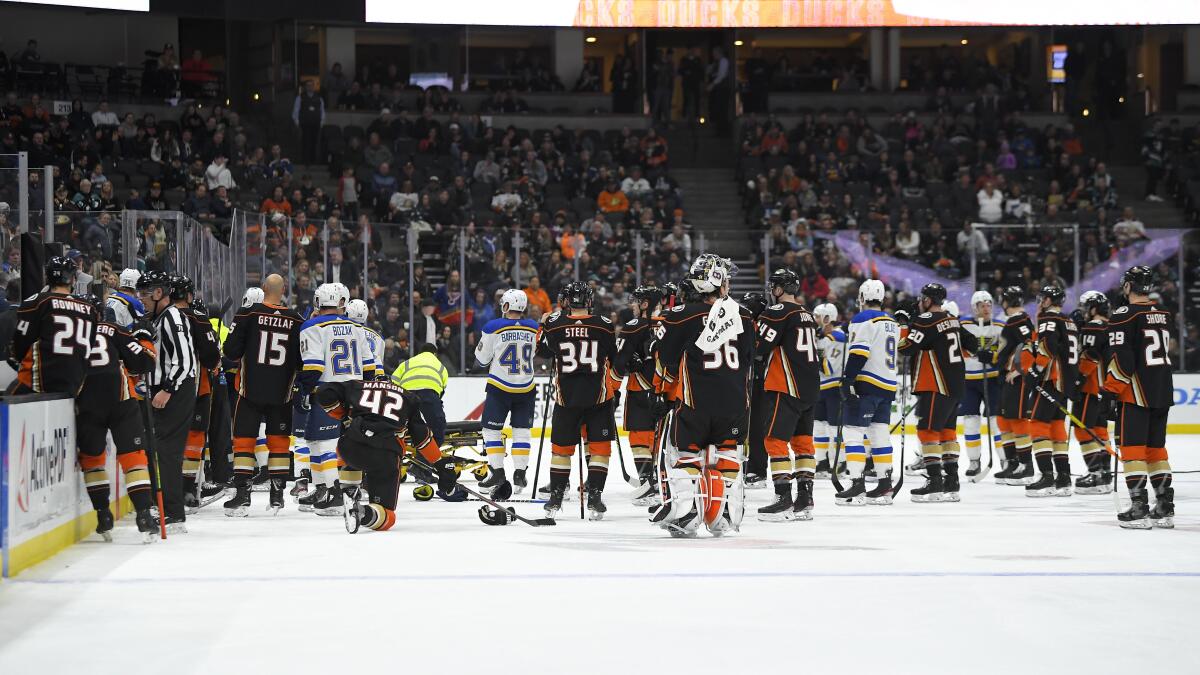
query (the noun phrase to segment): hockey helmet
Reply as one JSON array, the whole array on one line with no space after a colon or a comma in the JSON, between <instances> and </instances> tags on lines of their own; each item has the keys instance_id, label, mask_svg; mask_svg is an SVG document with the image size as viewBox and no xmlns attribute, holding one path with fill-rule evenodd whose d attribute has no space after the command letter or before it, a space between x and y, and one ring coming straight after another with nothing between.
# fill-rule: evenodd
<instances>
[{"instance_id":1,"label":"hockey helmet","mask_svg":"<svg viewBox=\"0 0 1200 675\"><path fill-rule=\"evenodd\" d=\"M936 283L930 283L921 288L921 296L929 300L933 303L939 305L943 304L947 297L947 291L943 285Z\"/></svg>"},{"instance_id":2,"label":"hockey helmet","mask_svg":"<svg viewBox=\"0 0 1200 675\"><path fill-rule=\"evenodd\" d=\"M1021 306L1024 302L1024 294L1020 286L1013 285L1003 288L1000 294L1001 302L1004 307L1009 308Z\"/></svg>"},{"instance_id":3,"label":"hockey helmet","mask_svg":"<svg viewBox=\"0 0 1200 675\"><path fill-rule=\"evenodd\" d=\"M640 302L646 302L649 308L653 309L662 302L664 295L663 290L655 286L638 286L633 293L633 297Z\"/></svg>"},{"instance_id":4,"label":"hockey helmet","mask_svg":"<svg viewBox=\"0 0 1200 675\"><path fill-rule=\"evenodd\" d=\"M361 299L354 299L346 303L346 317L350 320L360 324L365 323L368 317L369 311L367 303Z\"/></svg>"},{"instance_id":5,"label":"hockey helmet","mask_svg":"<svg viewBox=\"0 0 1200 675\"><path fill-rule=\"evenodd\" d=\"M243 296L241 305L244 309L263 302L265 298L264 291L259 287L252 287L247 288Z\"/></svg>"},{"instance_id":6,"label":"hockey helmet","mask_svg":"<svg viewBox=\"0 0 1200 675\"><path fill-rule=\"evenodd\" d=\"M318 309L333 308L339 308L342 302L340 293L334 284L326 283L319 285L314 294L314 304Z\"/></svg>"},{"instance_id":7,"label":"hockey helmet","mask_svg":"<svg viewBox=\"0 0 1200 675\"><path fill-rule=\"evenodd\" d=\"M832 323L837 321L839 312L834 304L830 303L821 303L814 308L812 313L821 320L821 323Z\"/></svg>"},{"instance_id":8,"label":"hockey helmet","mask_svg":"<svg viewBox=\"0 0 1200 675\"><path fill-rule=\"evenodd\" d=\"M72 294L73 298L84 302L92 306L99 312L102 317L104 316L106 307L103 298L94 294L89 292L90 293Z\"/></svg>"},{"instance_id":9,"label":"hockey helmet","mask_svg":"<svg viewBox=\"0 0 1200 675\"><path fill-rule=\"evenodd\" d=\"M137 291L141 292L150 291L156 288L165 288L169 287L171 278L165 272L154 270L146 273L140 276L136 286Z\"/></svg>"},{"instance_id":10,"label":"hockey helmet","mask_svg":"<svg viewBox=\"0 0 1200 675\"><path fill-rule=\"evenodd\" d=\"M787 268L782 268L773 271L769 278L769 285L771 289L780 288L785 294L794 295L800 291L801 279L797 273L791 269Z\"/></svg>"},{"instance_id":11,"label":"hockey helmet","mask_svg":"<svg viewBox=\"0 0 1200 675\"><path fill-rule=\"evenodd\" d=\"M974 293L971 298L971 305L976 308L983 303L995 304L993 298L988 291L981 290Z\"/></svg>"},{"instance_id":12,"label":"hockey helmet","mask_svg":"<svg viewBox=\"0 0 1200 675\"><path fill-rule=\"evenodd\" d=\"M882 281L875 279L869 279L862 282L858 292L858 301L860 306L864 306L869 303L881 303L885 300L886 289Z\"/></svg>"},{"instance_id":13,"label":"hockey helmet","mask_svg":"<svg viewBox=\"0 0 1200 675\"><path fill-rule=\"evenodd\" d=\"M680 289L679 285L673 282L667 282L663 284L662 289L663 295L662 302L666 304L672 304L678 301L680 294Z\"/></svg>"},{"instance_id":14,"label":"hockey helmet","mask_svg":"<svg viewBox=\"0 0 1200 675\"><path fill-rule=\"evenodd\" d=\"M1110 303L1107 295L1099 291L1087 291L1081 295L1079 302L1080 306L1087 310L1095 311L1099 315L1104 316L1108 316L1110 311Z\"/></svg>"},{"instance_id":15,"label":"hockey helmet","mask_svg":"<svg viewBox=\"0 0 1200 675\"><path fill-rule=\"evenodd\" d=\"M585 282L579 281L575 281L566 285L560 293L560 304L569 309L582 310L588 310L591 308L594 296L594 292L590 285Z\"/></svg>"},{"instance_id":16,"label":"hockey helmet","mask_svg":"<svg viewBox=\"0 0 1200 675\"><path fill-rule=\"evenodd\" d=\"M740 304L755 317L757 318L768 305L769 303L765 295L760 292L745 292L742 297Z\"/></svg>"},{"instance_id":17,"label":"hockey helmet","mask_svg":"<svg viewBox=\"0 0 1200 675\"><path fill-rule=\"evenodd\" d=\"M199 298L194 298L191 303L191 308L198 314L205 317L209 317L209 309L206 303Z\"/></svg>"},{"instance_id":18,"label":"hockey helmet","mask_svg":"<svg viewBox=\"0 0 1200 675\"><path fill-rule=\"evenodd\" d=\"M51 286L64 285L73 285L75 281L78 270L76 263L66 256L53 256L47 260L44 269L45 280L47 284Z\"/></svg>"},{"instance_id":19,"label":"hockey helmet","mask_svg":"<svg viewBox=\"0 0 1200 675\"><path fill-rule=\"evenodd\" d=\"M1154 272L1150 267L1142 265L1129 268L1123 275L1121 280L1122 286L1129 285L1128 293L1148 294L1154 291Z\"/></svg>"},{"instance_id":20,"label":"hockey helmet","mask_svg":"<svg viewBox=\"0 0 1200 675\"><path fill-rule=\"evenodd\" d=\"M119 287L122 288L136 289L138 281L142 275L137 269L126 268L119 274Z\"/></svg>"},{"instance_id":21,"label":"hockey helmet","mask_svg":"<svg viewBox=\"0 0 1200 675\"><path fill-rule=\"evenodd\" d=\"M951 300L946 300L942 305L943 310L948 314L953 317L959 317L959 308L956 302Z\"/></svg>"},{"instance_id":22,"label":"hockey helmet","mask_svg":"<svg viewBox=\"0 0 1200 675\"><path fill-rule=\"evenodd\" d=\"M523 313L526 309L528 305L528 299L527 295L524 291L517 289L508 289L502 294L500 302L501 311L505 313L510 311Z\"/></svg>"},{"instance_id":23,"label":"hockey helmet","mask_svg":"<svg viewBox=\"0 0 1200 675\"><path fill-rule=\"evenodd\" d=\"M343 306L350 301L351 297L349 289L343 284L339 282L334 282L330 284L336 289L340 301Z\"/></svg>"},{"instance_id":24,"label":"hockey helmet","mask_svg":"<svg viewBox=\"0 0 1200 675\"><path fill-rule=\"evenodd\" d=\"M167 285L171 301L186 300L189 294L193 293L195 289L195 285L191 279L185 275L171 275Z\"/></svg>"},{"instance_id":25,"label":"hockey helmet","mask_svg":"<svg viewBox=\"0 0 1200 675\"><path fill-rule=\"evenodd\" d=\"M1048 299L1051 301L1051 305L1061 307L1065 299L1065 293L1063 289L1056 285L1048 285L1043 287L1039 293L1039 300Z\"/></svg>"}]
</instances>

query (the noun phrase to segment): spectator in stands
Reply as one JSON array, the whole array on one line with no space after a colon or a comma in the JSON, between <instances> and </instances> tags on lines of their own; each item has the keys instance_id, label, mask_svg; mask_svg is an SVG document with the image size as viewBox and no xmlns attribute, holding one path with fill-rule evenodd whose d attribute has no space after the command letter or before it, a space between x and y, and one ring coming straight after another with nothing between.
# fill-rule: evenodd
<instances>
[{"instance_id":1,"label":"spectator in stands","mask_svg":"<svg viewBox=\"0 0 1200 675\"><path fill-rule=\"evenodd\" d=\"M192 56L181 64L181 78L184 96L200 96L206 93L204 88L217 80L216 76L212 72L212 67L204 58L201 50L197 49L192 52Z\"/></svg>"},{"instance_id":2,"label":"spectator in stands","mask_svg":"<svg viewBox=\"0 0 1200 675\"><path fill-rule=\"evenodd\" d=\"M610 80L612 88L612 109L614 113L622 113L627 114L636 112L636 104L638 97L638 77L632 55L618 54L615 59L610 74Z\"/></svg>"},{"instance_id":3,"label":"spectator in stands","mask_svg":"<svg viewBox=\"0 0 1200 675\"><path fill-rule=\"evenodd\" d=\"M321 127L324 123L326 115L324 99L316 92L313 80L305 80L302 91L296 96L292 111L292 118L301 135L301 154L302 162L306 164L316 163L318 159L318 147Z\"/></svg>"},{"instance_id":4,"label":"spectator in stands","mask_svg":"<svg viewBox=\"0 0 1200 675\"><path fill-rule=\"evenodd\" d=\"M344 74L341 62L335 62L332 66L330 71L325 77L322 83L322 90L328 94L331 105L337 106L341 106L341 98L343 94L350 86L349 78Z\"/></svg>"},{"instance_id":5,"label":"spectator in stands","mask_svg":"<svg viewBox=\"0 0 1200 675\"><path fill-rule=\"evenodd\" d=\"M916 259L920 253L921 247L921 238L920 233L913 229L911 223L908 219L905 218L900 220L893 242L894 241L898 256L910 259Z\"/></svg>"},{"instance_id":6,"label":"spectator in stands","mask_svg":"<svg viewBox=\"0 0 1200 675\"><path fill-rule=\"evenodd\" d=\"M996 189L994 181L988 180L976 195L978 206L978 218L987 223L996 223L1001 221L1003 217L1003 194Z\"/></svg>"},{"instance_id":7,"label":"spectator in stands","mask_svg":"<svg viewBox=\"0 0 1200 675\"><path fill-rule=\"evenodd\" d=\"M1105 178L1101 177L1095 177L1090 191L1091 193L1089 198L1092 205L1097 208L1114 209L1118 206L1118 195L1116 190L1110 186Z\"/></svg>"},{"instance_id":8,"label":"spectator in stands","mask_svg":"<svg viewBox=\"0 0 1200 675\"><path fill-rule=\"evenodd\" d=\"M1004 219L1009 222L1025 222L1032 217L1033 208L1028 196L1023 191L1020 183L1013 183L1008 196L1004 199L1003 206ZM983 210L983 201L981 201L981 219Z\"/></svg>"},{"instance_id":9,"label":"spectator in stands","mask_svg":"<svg viewBox=\"0 0 1200 675\"><path fill-rule=\"evenodd\" d=\"M1168 157L1168 153L1163 139L1162 122L1159 118L1153 123L1153 127L1144 137L1141 149L1141 154L1144 168L1146 172L1146 182L1144 190L1144 198L1148 201L1160 202L1164 199L1158 195L1158 185L1164 175Z\"/></svg>"},{"instance_id":10,"label":"spectator in stands","mask_svg":"<svg viewBox=\"0 0 1200 675\"><path fill-rule=\"evenodd\" d=\"M379 133L373 132L369 137L367 146L363 150L363 157L368 166L372 168L377 168L382 164L392 162L393 156L391 151L387 146L383 144Z\"/></svg>"},{"instance_id":11,"label":"spectator in stands","mask_svg":"<svg viewBox=\"0 0 1200 675\"><path fill-rule=\"evenodd\" d=\"M636 165L631 168L630 175L625 178L621 184L621 191L630 199L639 199L644 200L652 196L652 189L649 181L643 177L641 167Z\"/></svg>"},{"instance_id":12,"label":"spectator in stands","mask_svg":"<svg viewBox=\"0 0 1200 675\"><path fill-rule=\"evenodd\" d=\"M415 323L412 327L413 343L418 347L427 344L436 344L437 339L441 326L435 314L437 309L437 304L432 298L427 298L420 301L420 310L415 319Z\"/></svg>"},{"instance_id":13,"label":"spectator in stands","mask_svg":"<svg viewBox=\"0 0 1200 675\"><path fill-rule=\"evenodd\" d=\"M676 74L671 49L662 49L660 53L651 78L652 90L651 94L652 108L652 117L655 123L667 125L671 122L672 103Z\"/></svg>"},{"instance_id":14,"label":"spectator in stands","mask_svg":"<svg viewBox=\"0 0 1200 675\"><path fill-rule=\"evenodd\" d=\"M615 180L610 180L604 189L597 198L597 204L600 211L607 213L623 214L628 211L630 206L628 198L621 190L618 184Z\"/></svg>"},{"instance_id":15,"label":"spectator in stands","mask_svg":"<svg viewBox=\"0 0 1200 675\"><path fill-rule=\"evenodd\" d=\"M237 186L234 180L231 172L227 165L228 160L223 152L218 151L213 158L212 162L205 171L205 181L206 187L210 190L214 190L218 187L223 187L227 189L235 189Z\"/></svg>"},{"instance_id":16,"label":"spectator in stands","mask_svg":"<svg viewBox=\"0 0 1200 675\"><path fill-rule=\"evenodd\" d=\"M328 267L325 271L325 283L342 283L350 287L360 284L362 279L361 274L353 262L345 260L342 248L338 246L330 246L328 251L329 261Z\"/></svg>"},{"instance_id":17,"label":"spectator in stands","mask_svg":"<svg viewBox=\"0 0 1200 675\"><path fill-rule=\"evenodd\" d=\"M1112 232L1118 248L1124 248L1135 242L1148 240L1148 236L1143 222L1137 219L1133 208L1128 206L1123 209L1121 219L1113 225Z\"/></svg>"},{"instance_id":18,"label":"spectator in stands","mask_svg":"<svg viewBox=\"0 0 1200 675\"><path fill-rule=\"evenodd\" d=\"M700 117L701 91L704 83L705 73L705 68L702 58L702 51L700 47L692 47L686 55L681 59L678 69L681 84L682 100L681 117L690 122Z\"/></svg>"},{"instance_id":19,"label":"spectator in stands","mask_svg":"<svg viewBox=\"0 0 1200 675\"><path fill-rule=\"evenodd\" d=\"M293 163L288 158L283 155L281 145L277 143L271 145L270 152L270 159L268 164L268 168L272 176L277 179L283 179L285 176L290 177L294 171Z\"/></svg>"},{"instance_id":20,"label":"spectator in stands","mask_svg":"<svg viewBox=\"0 0 1200 675\"><path fill-rule=\"evenodd\" d=\"M586 60L574 86L573 91L581 93L593 93L602 91L602 83L598 66L596 60Z\"/></svg>"},{"instance_id":21,"label":"spectator in stands","mask_svg":"<svg viewBox=\"0 0 1200 675\"><path fill-rule=\"evenodd\" d=\"M231 217L234 209L234 205L228 194L228 189L225 185L220 185L211 192L211 205L213 216L217 219L224 221Z\"/></svg>"},{"instance_id":22,"label":"spectator in stands","mask_svg":"<svg viewBox=\"0 0 1200 675\"><path fill-rule=\"evenodd\" d=\"M196 185L192 194L184 203L182 209L183 212L199 220L204 219L210 219L214 217L211 198L208 194L207 186L204 182Z\"/></svg>"},{"instance_id":23,"label":"spectator in stands","mask_svg":"<svg viewBox=\"0 0 1200 675\"><path fill-rule=\"evenodd\" d=\"M964 220L962 229L956 236L957 247L968 260L973 250L978 259L987 259L990 254L990 247L986 237L982 231L976 229L973 223L969 220Z\"/></svg>"},{"instance_id":24,"label":"spectator in stands","mask_svg":"<svg viewBox=\"0 0 1200 675\"><path fill-rule=\"evenodd\" d=\"M492 150L488 150L484 157L477 162L473 171L473 176L474 180L486 183L493 186L498 185L501 179L501 166L495 162L495 154Z\"/></svg>"},{"instance_id":25,"label":"spectator in stands","mask_svg":"<svg viewBox=\"0 0 1200 675\"><path fill-rule=\"evenodd\" d=\"M664 240L664 244L670 249L678 252L685 258L692 259L692 241L690 236L679 223L672 226L671 233Z\"/></svg>"},{"instance_id":26,"label":"spectator in stands","mask_svg":"<svg viewBox=\"0 0 1200 675\"><path fill-rule=\"evenodd\" d=\"M263 200L260 206L260 212L273 216L276 214L281 214L286 217L292 216L292 206L286 197L282 186L276 184L272 190L271 196Z\"/></svg>"},{"instance_id":27,"label":"spectator in stands","mask_svg":"<svg viewBox=\"0 0 1200 675\"><path fill-rule=\"evenodd\" d=\"M530 315L539 318L553 309L553 305L548 294L541 284L540 278L536 273L527 278L524 290L527 296L529 305L537 309Z\"/></svg>"}]
</instances>

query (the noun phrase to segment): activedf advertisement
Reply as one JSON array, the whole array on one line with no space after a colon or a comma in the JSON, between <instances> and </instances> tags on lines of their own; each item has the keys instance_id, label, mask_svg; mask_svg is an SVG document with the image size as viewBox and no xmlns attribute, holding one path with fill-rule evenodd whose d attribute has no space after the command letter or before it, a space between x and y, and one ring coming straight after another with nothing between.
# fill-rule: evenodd
<instances>
[{"instance_id":1,"label":"activedf advertisement","mask_svg":"<svg viewBox=\"0 0 1200 675\"><path fill-rule=\"evenodd\" d=\"M1146 25L1200 23L1200 3L1183 0L1144 0L1134 3L1100 2L1093 0L1006 0L1002 2L965 2L961 0L523 0L516 2L498 2L494 0L441 0L437 2L405 2L394 0L365 0L365 18L370 23L452 24L602 28L780 28L962 26Z\"/></svg>"}]
</instances>

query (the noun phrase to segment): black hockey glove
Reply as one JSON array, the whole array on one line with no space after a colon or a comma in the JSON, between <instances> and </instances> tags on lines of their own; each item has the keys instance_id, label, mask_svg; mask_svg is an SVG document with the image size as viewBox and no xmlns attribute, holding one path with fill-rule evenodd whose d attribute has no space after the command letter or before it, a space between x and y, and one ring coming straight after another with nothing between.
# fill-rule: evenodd
<instances>
[{"instance_id":1,"label":"black hockey glove","mask_svg":"<svg viewBox=\"0 0 1200 675\"><path fill-rule=\"evenodd\" d=\"M910 313L907 310L899 309L894 312L894 318L899 325L904 326L908 326L911 319Z\"/></svg>"},{"instance_id":2,"label":"black hockey glove","mask_svg":"<svg viewBox=\"0 0 1200 675\"><path fill-rule=\"evenodd\" d=\"M856 405L859 398L855 387L855 383L851 381L843 381L841 388L841 393L844 406L852 406Z\"/></svg>"},{"instance_id":3,"label":"black hockey glove","mask_svg":"<svg viewBox=\"0 0 1200 675\"><path fill-rule=\"evenodd\" d=\"M674 403L670 401L660 394L656 394L653 398L651 404L651 410L657 421L663 418L674 409Z\"/></svg>"},{"instance_id":4,"label":"black hockey glove","mask_svg":"<svg viewBox=\"0 0 1200 675\"><path fill-rule=\"evenodd\" d=\"M640 353L634 352L628 356L628 372L642 372L645 364L645 359Z\"/></svg>"},{"instance_id":5,"label":"black hockey glove","mask_svg":"<svg viewBox=\"0 0 1200 675\"><path fill-rule=\"evenodd\" d=\"M1121 410L1121 402L1116 396L1111 393L1105 391L1100 394L1100 416L1108 421L1116 422L1119 419Z\"/></svg>"},{"instance_id":6,"label":"black hockey glove","mask_svg":"<svg viewBox=\"0 0 1200 675\"><path fill-rule=\"evenodd\" d=\"M457 483L457 475L453 469L454 462L452 458L448 457L443 457L434 464L437 476L437 486L440 491L448 494L452 492Z\"/></svg>"}]
</instances>

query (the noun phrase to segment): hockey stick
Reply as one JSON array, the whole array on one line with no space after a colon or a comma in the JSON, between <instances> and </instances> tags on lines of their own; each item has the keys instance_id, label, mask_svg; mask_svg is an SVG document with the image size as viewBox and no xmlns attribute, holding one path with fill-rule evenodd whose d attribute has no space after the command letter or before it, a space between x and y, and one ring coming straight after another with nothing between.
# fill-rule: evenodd
<instances>
[{"instance_id":1,"label":"hockey stick","mask_svg":"<svg viewBox=\"0 0 1200 675\"><path fill-rule=\"evenodd\" d=\"M146 384L146 394L140 400L143 416L145 417L148 455L153 467L153 484L156 496L158 510L160 530L160 538L165 541L167 537L165 525L165 516L160 474L152 412L149 401L149 380L151 373L147 372L143 377Z\"/></svg>"},{"instance_id":2,"label":"hockey stick","mask_svg":"<svg viewBox=\"0 0 1200 675\"><path fill-rule=\"evenodd\" d=\"M549 410L550 400L553 393L553 381L551 380L546 383L545 397L543 405L541 430L539 440L538 450L535 463L535 472L531 493L536 497L540 473L541 462L545 439L545 433Z\"/></svg>"},{"instance_id":3,"label":"hockey stick","mask_svg":"<svg viewBox=\"0 0 1200 675\"><path fill-rule=\"evenodd\" d=\"M907 432L907 414L903 414L899 422L901 433L900 456L899 464L893 464L893 473L898 473L898 479L892 489L892 494L893 498L899 494L904 482L905 474L904 467ZM908 388L910 387L908 364L904 363L905 369L901 389L903 402L905 402L909 394Z\"/></svg>"},{"instance_id":4,"label":"hockey stick","mask_svg":"<svg viewBox=\"0 0 1200 675\"><path fill-rule=\"evenodd\" d=\"M585 484L585 469L584 471L585 457L584 442L582 437L577 447L579 456L579 464L580 516L581 520L585 520L585 492L584 488Z\"/></svg>"},{"instance_id":5,"label":"hockey stick","mask_svg":"<svg viewBox=\"0 0 1200 675\"><path fill-rule=\"evenodd\" d=\"M982 382L985 416L987 423L987 438L989 454L989 461L986 469L981 470L972 482L978 483L983 481L993 468L994 462L994 426L989 394L989 384L987 374L987 365L980 361L982 368ZM988 349L986 336L981 341L981 351ZM990 327L992 323L990 315L986 327Z\"/></svg>"},{"instance_id":6,"label":"hockey stick","mask_svg":"<svg viewBox=\"0 0 1200 675\"><path fill-rule=\"evenodd\" d=\"M615 416L616 403L618 399L614 398L613 406L611 411L613 432L616 437L617 452L624 481L632 487L636 488L641 486L641 481L633 479L628 472L626 466L624 459L623 449L617 427ZM628 397L625 405L629 405Z\"/></svg>"},{"instance_id":7,"label":"hockey stick","mask_svg":"<svg viewBox=\"0 0 1200 675\"><path fill-rule=\"evenodd\" d=\"M500 510L507 510L497 502L482 494L471 489L460 483L455 484L462 489L468 494L480 501ZM556 525L555 519L550 518L528 519L512 511L508 511L518 520L534 527L545 526L552 526ZM414 454L409 460L421 466L432 474L436 474L436 470L424 460L424 458Z\"/></svg>"},{"instance_id":8,"label":"hockey stick","mask_svg":"<svg viewBox=\"0 0 1200 675\"><path fill-rule=\"evenodd\" d=\"M512 499L499 500L500 502L507 503L521 503L544 504L549 501L545 499L525 498L518 498ZM469 497L466 501L483 501L473 497Z\"/></svg>"},{"instance_id":9,"label":"hockey stick","mask_svg":"<svg viewBox=\"0 0 1200 675\"><path fill-rule=\"evenodd\" d=\"M907 416L915 409L916 401L913 402L913 403L907 406L902 406L902 410L901 419L896 422L889 430L889 434L894 434L902 425ZM907 395L903 398L907 399Z\"/></svg>"},{"instance_id":10,"label":"hockey stick","mask_svg":"<svg viewBox=\"0 0 1200 675\"><path fill-rule=\"evenodd\" d=\"M1086 426L1074 415L1039 384L1034 383L1034 390L1066 416L1073 425L1083 430L1096 443L1110 455L1116 458L1116 468L1120 466L1121 459L1118 453L1108 448L1107 444L1100 439L1091 429ZM1117 487L1117 471L1114 470L1113 490L1112 490L1114 506L1119 514L1121 508L1120 499Z\"/></svg>"},{"instance_id":11,"label":"hockey stick","mask_svg":"<svg viewBox=\"0 0 1200 675\"><path fill-rule=\"evenodd\" d=\"M844 420L846 395L844 387L839 383L838 413L837 417L838 423L834 441L835 449L831 470L831 477L832 483L837 492L842 492L843 488L839 480L839 474L841 450L844 440ZM841 376L844 382L846 375L845 371L850 343L850 336L847 330L847 340L843 350L841 369Z\"/></svg>"}]
</instances>

